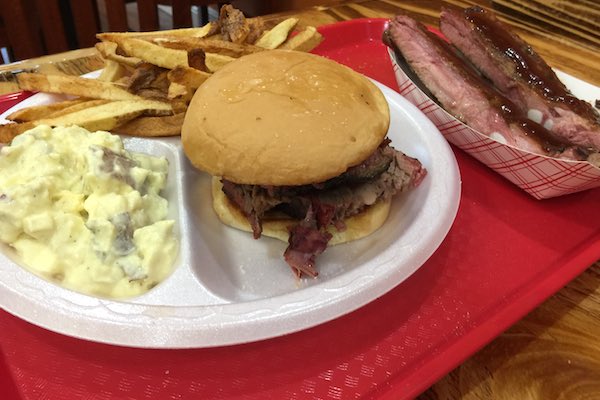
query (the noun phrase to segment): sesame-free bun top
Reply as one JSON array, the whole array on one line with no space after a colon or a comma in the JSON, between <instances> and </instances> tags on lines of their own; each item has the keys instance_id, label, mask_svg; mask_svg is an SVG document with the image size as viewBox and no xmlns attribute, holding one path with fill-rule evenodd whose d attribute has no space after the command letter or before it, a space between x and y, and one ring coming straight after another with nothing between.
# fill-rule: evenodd
<instances>
[{"instance_id":1,"label":"sesame-free bun top","mask_svg":"<svg viewBox=\"0 0 600 400\"><path fill-rule=\"evenodd\" d=\"M182 128L182 142L185 153L194 166L211 174L237 183L267 185L299 185L321 182L341 174L350 167L361 163L374 151L386 136L389 124L389 107L381 91L364 76L336 62L309 53L281 50L269 50L245 56L224 66L203 83L196 91L188 108Z\"/></svg>"}]
</instances>

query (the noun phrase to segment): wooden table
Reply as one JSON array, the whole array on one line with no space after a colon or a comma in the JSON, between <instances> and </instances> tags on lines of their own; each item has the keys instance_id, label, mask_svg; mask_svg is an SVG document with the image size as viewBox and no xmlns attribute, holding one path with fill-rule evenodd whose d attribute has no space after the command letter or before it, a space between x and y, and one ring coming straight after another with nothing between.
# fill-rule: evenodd
<instances>
[{"instance_id":1,"label":"wooden table","mask_svg":"<svg viewBox=\"0 0 600 400\"><path fill-rule=\"evenodd\" d=\"M524 318L421 395L420 399L512 399L595 398L600 395L600 281L600 263L596 262L579 277ZM493 7L507 21L553 66L596 85L600 85L600 10L593 0L541 0L533 1L515 0L473 1L449 0L449 4L464 6L478 3ZM362 0L331 6L318 6L298 12L290 12L273 16L294 14L300 17L301 24L318 26L338 21L363 17L390 17L399 12L404 12L432 26L437 26L440 7L440 0ZM83 73L102 65L92 48L60 54L0 67L0 71L38 67L43 70L66 73ZM0 93L14 90L14 84L0 81Z\"/></svg>"}]
</instances>

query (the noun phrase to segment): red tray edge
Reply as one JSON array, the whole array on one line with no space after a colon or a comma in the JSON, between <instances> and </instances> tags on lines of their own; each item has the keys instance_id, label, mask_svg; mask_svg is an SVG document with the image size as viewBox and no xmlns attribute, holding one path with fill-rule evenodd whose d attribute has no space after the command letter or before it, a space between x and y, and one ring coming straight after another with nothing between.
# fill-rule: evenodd
<instances>
[{"instance_id":1,"label":"red tray edge","mask_svg":"<svg viewBox=\"0 0 600 400\"><path fill-rule=\"evenodd\" d=\"M600 260L600 231L582 246L581 252L576 256L538 281L523 287L505 300L506 307L490 318L480 323L461 336L461 340L444 346L437 353L437 357L425 362L406 378L394 377L390 378L388 387L376 389L375 395L379 399L398 399L399 392L403 399L413 398L420 394L471 356L491 342L497 337L567 285L596 262Z\"/></svg>"}]
</instances>

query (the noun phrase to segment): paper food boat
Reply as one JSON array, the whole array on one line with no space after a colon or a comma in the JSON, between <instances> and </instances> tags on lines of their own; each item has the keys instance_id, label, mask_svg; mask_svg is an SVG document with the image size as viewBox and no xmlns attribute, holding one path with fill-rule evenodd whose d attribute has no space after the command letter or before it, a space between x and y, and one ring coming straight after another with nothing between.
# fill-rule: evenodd
<instances>
[{"instance_id":1,"label":"paper food boat","mask_svg":"<svg viewBox=\"0 0 600 400\"><path fill-rule=\"evenodd\" d=\"M568 161L535 154L498 142L479 132L469 127L448 113L422 91L409 77L401 67L396 55L392 49L388 50L393 66L400 94L419 108L437 127L447 140L489 167L537 199L542 199L554 197L600 187L600 169L585 161Z\"/></svg>"}]
</instances>

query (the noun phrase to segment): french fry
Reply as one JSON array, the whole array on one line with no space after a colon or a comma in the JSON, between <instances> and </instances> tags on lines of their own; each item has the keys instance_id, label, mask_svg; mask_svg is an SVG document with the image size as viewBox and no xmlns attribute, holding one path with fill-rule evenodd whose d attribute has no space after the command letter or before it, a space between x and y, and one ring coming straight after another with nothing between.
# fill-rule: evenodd
<instances>
[{"instance_id":1,"label":"french fry","mask_svg":"<svg viewBox=\"0 0 600 400\"><path fill-rule=\"evenodd\" d=\"M169 116L153 117L144 117L144 116L133 119L113 129L113 133L135 136L152 137L175 136L180 135L185 113L180 113Z\"/></svg>"},{"instance_id":2,"label":"french fry","mask_svg":"<svg viewBox=\"0 0 600 400\"><path fill-rule=\"evenodd\" d=\"M197 37L199 38L207 36L213 29L212 22L210 22L202 27L186 28L158 31L140 32L112 32L100 33L95 36L102 41L110 41L114 42L124 38L140 38L150 40L156 38L168 36L176 36Z\"/></svg>"},{"instance_id":3,"label":"french fry","mask_svg":"<svg viewBox=\"0 0 600 400\"><path fill-rule=\"evenodd\" d=\"M53 119L65 115L80 111L89 108L109 103L110 100L97 99L93 100L85 99L87 100L72 105L56 111L40 119L47 119L51 118Z\"/></svg>"},{"instance_id":4,"label":"french fry","mask_svg":"<svg viewBox=\"0 0 600 400\"><path fill-rule=\"evenodd\" d=\"M127 66L123 64L116 61L110 59L106 59L104 67L98 79L99 80L109 82L115 82L124 77L130 74L130 72Z\"/></svg>"},{"instance_id":5,"label":"french fry","mask_svg":"<svg viewBox=\"0 0 600 400\"><path fill-rule=\"evenodd\" d=\"M96 131L98 130L109 131L113 129L117 126L126 122L142 114L145 109L137 108L123 107L122 101L116 101L100 106L90 108L70 114L59 117L35 121L34 125L67 126L75 125L80 126L90 131ZM100 107L112 110L111 111L100 109ZM115 107L121 107L117 111Z\"/></svg>"},{"instance_id":6,"label":"french fry","mask_svg":"<svg viewBox=\"0 0 600 400\"><path fill-rule=\"evenodd\" d=\"M6 117L7 120L15 122L25 122L32 121L44 118L56 112L86 101L88 99L76 99L72 100L68 100L49 104L27 107L16 111Z\"/></svg>"},{"instance_id":7,"label":"french fry","mask_svg":"<svg viewBox=\"0 0 600 400\"><path fill-rule=\"evenodd\" d=\"M293 50L300 51L309 52L320 44L324 37L317 31L315 27L309 26L304 29L304 30L293 36L286 41L277 48L280 49Z\"/></svg>"},{"instance_id":8,"label":"french fry","mask_svg":"<svg viewBox=\"0 0 600 400\"><path fill-rule=\"evenodd\" d=\"M187 110L189 102L189 100L176 98L170 100L173 111L174 114L183 113L185 113Z\"/></svg>"},{"instance_id":9,"label":"french fry","mask_svg":"<svg viewBox=\"0 0 600 400\"><path fill-rule=\"evenodd\" d=\"M63 126L78 125L91 131L102 130L111 130L120 125L140 115L145 114L160 116L171 115L173 112L171 105L167 103L148 100L123 100L109 102L55 117L51 117L29 122L0 125L0 141L5 143L11 140L16 136L35 126L43 125L56 126Z\"/></svg>"},{"instance_id":10,"label":"french fry","mask_svg":"<svg viewBox=\"0 0 600 400\"><path fill-rule=\"evenodd\" d=\"M277 48L304 51L310 51L322 41L322 37L314 27L308 27L295 34L291 34L299 20L295 18L267 20L260 18L245 18L242 12L229 5L221 7L219 19L202 27L149 32L112 32L96 34L101 41L95 45L106 65L97 80L71 76L22 73L18 75L17 80L21 89L71 95L79 98L50 105L30 107L11 114L8 118L16 123L0 126L0 141L9 141L16 135L37 125L46 124L53 126L66 125L79 125L91 130L114 130L119 133L142 136L167 136L179 134L184 115L193 94L213 73L232 61L245 55Z\"/></svg>"},{"instance_id":11,"label":"french fry","mask_svg":"<svg viewBox=\"0 0 600 400\"><path fill-rule=\"evenodd\" d=\"M215 53L236 58L249 54L266 50L260 47L249 44L228 42L223 40L202 38L184 37L170 37L168 38L163 38L155 39L154 42L164 47L189 51L197 49L201 49L208 53Z\"/></svg>"},{"instance_id":12,"label":"french fry","mask_svg":"<svg viewBox=\"0 0 600 400\"><path fill-rule=\"evenodd\" d=\"M265 32L258 40L254 45L267 49L275 49L280 45L287 39L289 34L298 22L298 18L288 18L278 24L270 30Z\"/></svg>"},{"instance_id":13,"label":"french fry","mask_svg":"<svg viewBox=\"0 0 600 400\"><path fill-rule=\"evenodd\" d=\"M36 126L34 122L25 122L23 123L12 123L0 125L0 143L8 143L14 139L18 135L26 131L35 127Z\"/></svg>"},{"instance_id":14,"label":"french fry","mask_svg":"<svg viewBox=\"0 0 600 400\"><path fill-rule=\"evenodd\" d=\"M17 75L18 86L23 90L39 91L51 93L58 93L97 99L116 100L132 100L141 99L141 97L134 95L121 87L111 82L107 82L79 77L60 75L48 75L33 73L21 73Z\"/></svg>"},{"instance_id":15,"label":"french fry","mask_svg":"<svg viewBox=\"0 0 600 400\"><path fill-rule=\"evenodd\" d=\"M167 95L168 99L172 100L176 99L178 100L187 101L191 100L192 93L192 89L176 82L171 82L169 86Z\"/></svg>"},{"instance_id":16,"label":"french fry","mask_svg":"<svg viewBox=\"0 0 600 400\"><path fill-rule=\"evenodd\" d=\"M172 69L178 66L188 66L187 58L188 56L186 50L171 49L163 47L145 40L134 38L124 38L119 41L118 44L127 55L138 58L144 61L158 66L163 68Z\"/></svg>"},{"instance_id":17,"label":"french fry","mask_svg":"<svg viewBox=\"0 0 600 400\"><path fill-rule=\"evenodd\" d=\"M134 67L143 61L136 57L130 57L117 54L118 43L110 41L105 42L96 43L95 47L101 55L105 60L111 60L121 64L127 65L131 67Z\"/></svg>"},{"instance_id":18,"label":"french fry","mask_svg":"<svg viewBox=\"0 0 600 400\"><path fill-rule=\"evenodd\" d=\"M196 69L187 67L178 67L168 72L167 77L171 83L175 83L190 88L195 89L199 87L207 79L212 75L206 72L200 71Z\"/></svg>"},{"instance_id":19,"label":"french fry","mask_svg":"<svg viewBox=\"0 0 600 400\"><path fill-rule=\"evenodd\" d=\"M214 72L218 70L227 64L235 60L235 58L215 53L206 53L205 63L207 68L210 72Z\"/></svg>"}]
</instances>

